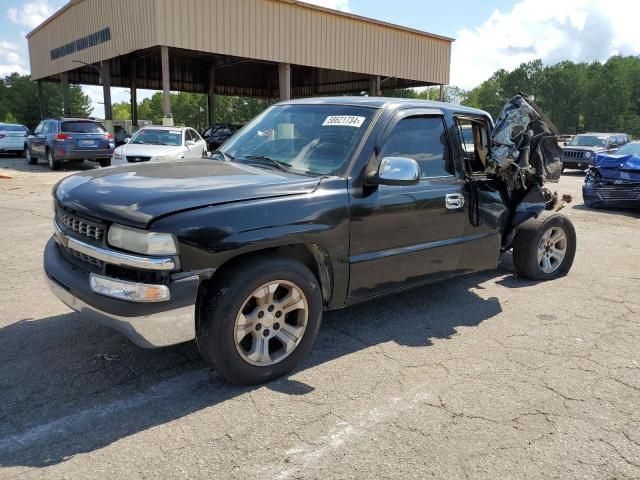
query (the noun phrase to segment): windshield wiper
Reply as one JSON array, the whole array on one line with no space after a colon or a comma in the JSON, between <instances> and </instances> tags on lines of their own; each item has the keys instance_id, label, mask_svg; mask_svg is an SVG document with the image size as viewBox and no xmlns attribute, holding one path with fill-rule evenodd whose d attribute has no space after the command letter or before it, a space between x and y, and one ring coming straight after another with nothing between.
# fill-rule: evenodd
<instances>
[{"instance_id":1,"label":"windshield wiper","mask_svg":"<svg viewBox=\"0 0 640 480\"><path fill-rule=\"evenodd\" d=\"M266 156L258 155L249 155L244 157L246 158L244 159L251 160L264 161L268 162L279 169L284 172L288 172L291 166L285 162L279 161Z\"/></svg>"},{"instance_id":2,"label":"windshield wiper","mask_svg":"<svg viewBox=\"0 0 640 480\"><path fill-rule=\"evenodd\" d=\"M210 153L213 155L221 155L225 161L231 161L235 160L235 157L231 156L233 155L228 154L223 151L219 149L218 149Z\"/></svg>"}]
</instances>

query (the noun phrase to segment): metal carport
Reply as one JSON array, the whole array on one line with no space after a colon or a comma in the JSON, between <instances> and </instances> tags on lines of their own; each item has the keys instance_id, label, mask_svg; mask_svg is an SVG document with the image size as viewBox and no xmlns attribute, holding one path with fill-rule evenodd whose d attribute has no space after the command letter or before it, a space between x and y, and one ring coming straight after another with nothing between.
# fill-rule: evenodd
<instances>
[{"instance_id":1,"label":"metal carport","mask_svg":"<svg viewBox=\"0 0 640 480\"><path fill-rule=\"evenodd\" d=\"M137 88L164 90L164 123L172 124L169 96L170 90L209 94L209 118L214 119L214 95L235 95L287 99L294 97L353 93L366 91L379 96L384 89L448 84L452 39L292 0L112 0L73 0L28 34L32 79L40 81L62 82L64 112L69 111L67 89L69 83L103 85L105 96L105 115L108 126L112 124L110 86L131 88L133 124L137 123Z\"/></svg>"}]
</instances>

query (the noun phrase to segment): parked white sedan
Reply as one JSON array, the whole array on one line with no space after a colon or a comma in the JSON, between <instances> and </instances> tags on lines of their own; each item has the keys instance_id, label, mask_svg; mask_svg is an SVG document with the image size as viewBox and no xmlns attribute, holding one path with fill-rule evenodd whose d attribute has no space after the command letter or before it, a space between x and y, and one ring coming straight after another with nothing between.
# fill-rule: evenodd
<instances>
[{"instance_id":1,"label":"parked white sedan","mask_svg":"<svg viewBox=\"0 0 640 480\"><path fill-rule=\"evenodd\" d=\"M168 161L192 158L202 158L206 151L207 147L206 143L195 129L187 127L172 127L149 126L141 128L126 144L115 149L112 160L112 165L123 165L151 161Z\"/></svg>"}]
</instances>

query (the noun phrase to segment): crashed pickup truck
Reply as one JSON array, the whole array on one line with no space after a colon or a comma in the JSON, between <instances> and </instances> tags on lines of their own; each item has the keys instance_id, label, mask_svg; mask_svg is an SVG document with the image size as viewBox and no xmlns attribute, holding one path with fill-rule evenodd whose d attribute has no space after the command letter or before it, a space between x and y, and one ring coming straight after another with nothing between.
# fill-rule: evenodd
<instances>
[{"instance_id":1,"label":"crashed pickup truck","mask_svg":"<svg viewBox=\"0 0 640 480\"><path fill-rule=\"evenodd\" d=\"M587 171L583 186L583 197L585 204L589 207L605 207L640 208L640 142L633 142L627 144L612 154L597 154L595 160L595 165Z\"/></svg>"},{"instance_id":2,"label":"crashed pickup truck","mask_svg":"<svg viewBox=\"0 0 640 480\"><path fill-rule=\"evenodd\" d=\"M195 340L204 359L233 383L253 384L267 381L290 372L309 351L317 335L323 312L450 277L496 268L501 254L512 249L515 268L523 278L547 281L566 274L573 263L577 238L570 220L556 212L563 203L544 184L558 180L562 167L562 153L554 139L558 132L530 100L518 95L504 108L495 126L487 112L457 105L417 100L353 97L310 99L280 103L266 110L207 159L116 167L80 173L62 180L54 187L55 231L44 252L44 266L52 291L69 307L118 330L143 347L159 347Z\"/></svg>"}]
</instances>

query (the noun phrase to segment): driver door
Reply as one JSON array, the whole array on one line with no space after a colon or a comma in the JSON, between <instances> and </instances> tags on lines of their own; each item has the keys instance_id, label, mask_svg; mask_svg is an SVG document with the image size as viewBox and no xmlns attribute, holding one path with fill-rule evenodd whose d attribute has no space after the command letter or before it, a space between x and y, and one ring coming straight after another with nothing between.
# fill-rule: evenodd
<instances>
[{"instance_id":1,"label":"driver door","mask_svg":"<svg viewBox=\"0 0 640 480\"><path fill-rule=\"evenodd\" d=\"M350 278L348 301L354 301L413 285L453 275L457 272L468 214L464 199L464 181L454 175L451 148L442 114L436 110L404 112L392 120L376 150L379 152L374 161L376 169L384 157L405 157L414 159L420 165L421 177L419 184L412 186L400 186L380 185L351 191Z\"/></svg>"}]
</instances>

